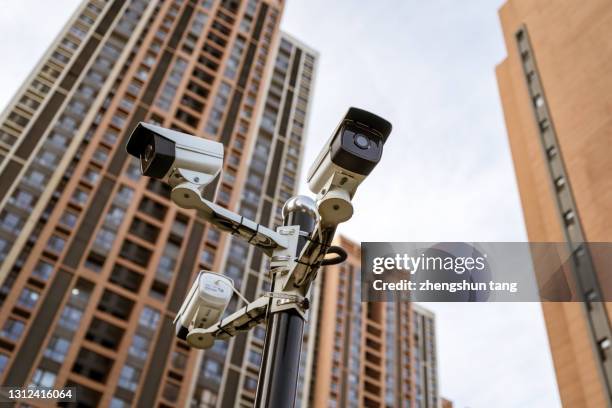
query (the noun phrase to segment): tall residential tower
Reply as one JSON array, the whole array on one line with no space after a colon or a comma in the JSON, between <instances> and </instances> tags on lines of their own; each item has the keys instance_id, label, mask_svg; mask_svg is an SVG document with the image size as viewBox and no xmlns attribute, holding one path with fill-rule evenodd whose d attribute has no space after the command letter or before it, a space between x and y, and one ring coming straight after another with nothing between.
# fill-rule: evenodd
<instances>
[{"instance_id":1,"label":"tall residential tower","mask_svg":"<svg viewBox=\"0 0 612 408\"><path fill-rule=\"evenodd\" d=\"M582 1L574 0L542 0L532 1L510 0L499 10L508 56L498 67L496 71L529 240L533 242L564 242L571 256L569 286L577 303L542 303L561 398L564 406L581 407L602 407L612 405L612 331L610 319L612 304L601 302L612 297L612 276L610 271L609 244L612 240L612 65L612 4L605 0ZM596 246L584 245L595 242L608 243L607 253L597 253Z\"/></svg>"},{"instance_id":2,"label":"tall residential tower","mask_svg":"<svg viewBox=\"0 0 612 408\"><path fill-rule=\"evenodd\" d=\"M359 244L340 236L336 243L348 252L348 260L340 265L325 267L321 275L318 315L314 321L318 333L313 348L312 362L307 367L308 373L305 377L308 381L307 406L318 407L351 407L384 408L401 407L438 408L439 400L438 371L435 324L435 315L426 309L410 302L361 302L361 258Z\"/></svg>"},{"instance_id":3,"label":"tall residential tower","mask_svg":"<svg viewBox=\"0 0 612 408\"><path fill-rule=\"evenodd\" d=\"M78 386L78 401L84 406L182 406L192 401L207 406L235 406L236 400L218 397L220 393L248 402L251 373L257 373L257 331L226 344L227 350L218 350L219 368L207 363L216 352L201 354L175 338L171 322L196 272L207 269L229 273L249 297L266 285L259 272L262 259L170 201L168 187L158 181L139 176L138 161L125 154L125 141L137 122L145 121L219 141L225 145L225 164L216 202L267 224L277 223L278 205L296 191L315 62L315 52L278 32L283 0L155 0L84 0L0 117L0 302L0 382L13 385ZM201 375L222 379L219 383L198 381Z\"/></svg>"}]
</instances>

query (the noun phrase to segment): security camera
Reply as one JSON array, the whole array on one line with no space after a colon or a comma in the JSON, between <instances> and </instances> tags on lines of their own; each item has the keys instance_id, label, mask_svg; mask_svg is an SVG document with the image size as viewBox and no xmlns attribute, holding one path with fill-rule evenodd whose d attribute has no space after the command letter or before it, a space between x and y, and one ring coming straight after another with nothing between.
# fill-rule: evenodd
<instances>
[{"instance_id":1,"label":"security camera","mask_svg":"<svg viewBox=\"0 0 612 408\"><path fill-rule=\"evenodd\" d=\"M140 122L133 131L129 138L126 149L129 154L140 159L141 171L143 175L164 180L172 187L185 182L196 184L202 192L202 196L212 200L219 182L223 161L223 145L220 143L173 130L146 123Z\"/></svg>"},{"instance_id":2,"label":"security camera","mask_svg":"<svg viewBox=\"0 0 612 408\"><path fill-rule=\"evenodd\" d=\"M351 218L353 211L351 200L361 182L366 178L381 159L383 147L392 129L391 123L377 115L361 109L351 107L339 124L309 170L307 180L311 191L317 195L317 204L321 220L330 225L336 225Z\"/></svg>"},{"instance_id":3,"label":"security camera","mask_svg":"<svg viewBox=\"0 0 612 408\"><path fill-rule=\"evenodd\" d=\"M233 281L229 278L223 275L217 273L206 271L201 271L194 282L174 321L177 337L186 340L188 333L195 328L201 328L205 329L218 322L225 310L233 294Z\"/></svg>"}]
</instances>

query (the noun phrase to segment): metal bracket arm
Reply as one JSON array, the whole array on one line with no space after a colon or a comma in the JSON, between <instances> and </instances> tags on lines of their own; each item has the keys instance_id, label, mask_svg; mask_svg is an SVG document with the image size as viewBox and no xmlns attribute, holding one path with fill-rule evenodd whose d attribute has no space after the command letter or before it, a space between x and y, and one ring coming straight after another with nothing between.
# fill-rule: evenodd
<instances>
[{"instance_id":1,"label":"metal bracket arm","mask_svg":"<svg viewBox=\"0 0 612 408\"><path fill-rule=\"evenodd\" d=\"M222 319L217 323L206 329L196 328L192 329L187 336L187 341L192 347L203 349L207 349L213 346L215 340L226 340L240 332L249 330L264 320L265 320L269 301L269 297L262 296L257 299L246 306L242 307L232 314Z\"/></svg>"},{"instance_id":2,"label":"metal bracket arm","mask_svg":"<svg viewBox=\"0 0 612 408\"><path fill-rule=\"evenodd\" d=\"M171 197L173 201L183 208L197 210L199 214L209 222L221 230L226 231L241 237L251 244L261 249L270 257L273 251L280 248L288 248L287 238L277 232L255 222L220 206L203 198L196 184L188 183L182 183L174 188L171 193Z\"/></svg>"}]
</instances>

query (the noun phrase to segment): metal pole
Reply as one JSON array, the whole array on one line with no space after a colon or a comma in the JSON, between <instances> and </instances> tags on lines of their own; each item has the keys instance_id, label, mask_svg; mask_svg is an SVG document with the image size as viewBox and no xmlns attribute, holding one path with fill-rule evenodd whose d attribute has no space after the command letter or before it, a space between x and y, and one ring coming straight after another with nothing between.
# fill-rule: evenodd
<instances>
[{"instance_id":1,"label":"metal pole","mask_svg":"<svg viewBox=\"0 0 612 408\"><path fill-rule=\"evenodd\" d=\"M261 408L287 408L294 407L299 373L299 364L303 339L304 319L296 310L286 310L268 314L265 341L256 397L255 406ZM300 233L296 256L298 256L307 241L307 237L314 229L317 217L316 203L310 198L305 196L296 196L287 201L283 209L283 215L284 225L300 225ZM272 275L272 291L277 291L275 277Z\"/></svg>"}]
</instances>

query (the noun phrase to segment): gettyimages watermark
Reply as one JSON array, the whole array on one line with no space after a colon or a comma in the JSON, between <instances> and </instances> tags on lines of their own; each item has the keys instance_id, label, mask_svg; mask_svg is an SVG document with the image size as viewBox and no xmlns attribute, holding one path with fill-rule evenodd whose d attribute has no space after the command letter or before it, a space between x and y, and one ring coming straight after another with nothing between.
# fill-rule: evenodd
<instances>
[{"instance_id":1,"label":"gettyimages watermark","mask_svg":"<svg viewBox=\"0 0 612 408\"><path fill-rule=\"evenodd\" d=\"M363 242L361 246L361 301L384 301L407 300L425 302L492 302L537 301L560 302L584 301L579 282L581 277L588 273L597 277L599 298L603 301L612 301L612 243L585 243L571 248L565 243L484 242L480 243L452 242L428 243L399 243Z\"/></svg>"}]
</instances>

